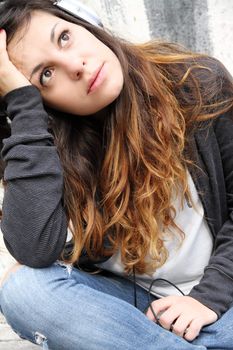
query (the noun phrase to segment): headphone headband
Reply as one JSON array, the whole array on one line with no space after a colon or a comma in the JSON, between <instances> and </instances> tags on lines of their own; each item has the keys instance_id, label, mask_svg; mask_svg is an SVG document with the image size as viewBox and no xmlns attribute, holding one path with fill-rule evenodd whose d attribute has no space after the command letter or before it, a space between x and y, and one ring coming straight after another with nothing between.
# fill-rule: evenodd
<instances>
[{"instance_id":1,"label":"headphone headband","mask_svg":"<svg viewBox=\"0 0 233 350\"><path fill-rule=\"evenodd\" d=\"M95 12L88 7L86 6L78 0L58 0L55 4L55 6L59 7L59 8L77 18L80 18L96 26L103 27L103 25L100 19Z\"/></svg>"}]
</instances>

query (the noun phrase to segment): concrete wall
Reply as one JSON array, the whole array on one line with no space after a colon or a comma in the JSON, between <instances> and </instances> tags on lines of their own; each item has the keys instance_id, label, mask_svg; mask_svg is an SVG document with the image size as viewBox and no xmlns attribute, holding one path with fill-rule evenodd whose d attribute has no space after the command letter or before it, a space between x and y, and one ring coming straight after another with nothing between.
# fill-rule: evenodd
<instances>
[{"instance_id":1,"label":"concrete wall","mask_svg":"<svg viewBox=\"0 0 233 350\"><path fill-rule=\"evenodd\" d=\"M105 26L127 39L137 42L147 41L151 38L160 38L170 41L178 42L195 51L208 53L221 60L233 75L233 0L81 0L94 9L101 17Z\"/></svg>"}]
</instances>

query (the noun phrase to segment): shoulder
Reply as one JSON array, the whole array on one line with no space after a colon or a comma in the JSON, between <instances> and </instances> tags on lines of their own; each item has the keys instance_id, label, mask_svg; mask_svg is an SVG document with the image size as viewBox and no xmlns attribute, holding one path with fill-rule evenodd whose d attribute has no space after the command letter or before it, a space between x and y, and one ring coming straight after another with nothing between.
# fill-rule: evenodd
<instances>
[{"instance_id":1,"label":"shoulder","mask_svg":"<svg viewBox=\"0 0 233 350\"><path fill-rule=\"evenodd\" d=\"M229 106L231 99L233 103L233 78L223 64L218 60L210 56L200 56L194 57L185 61L182 74L183 76L181 84L178 84L178 89L174 92L180 104L188 112L187 119L195 115L198 116L208 114L215 113L215 109L221 110L219 103L225 103L227 100Z\"/></svg>"},{"instance_id":2,"label":"shoulder","mask_svg":"<svg viewBox=\"0 0 233 350\"><path fill-rule=\"evenodd\" d=\"M205 90L209 87L215 88L217 92L223 88L229 87L228 88L233 95L233 79L231 75L222 62L215 58L210 56L204 56L196 59L193 65L194 69L193 70L193 75L197 78L199 83L201 84L205 83ZM207 85L210 84L210 86Z\"/></svg>"},{"instance_id":3,"label":"shoulder","mask_svg":"<svg viewBox=\"0 0 233 350\"><path fill-rule=\"evenodd\" d=\"M194 84L196 83L200 89L200 90L209 94L215 94L222 90L227 88L233 95L233 79L231 75L221 61L215 58L210 56L201 56L197 57L190 62L186 63L187 71L190 71L190 77L189 82Z\"/></svg>"}]
</instances>

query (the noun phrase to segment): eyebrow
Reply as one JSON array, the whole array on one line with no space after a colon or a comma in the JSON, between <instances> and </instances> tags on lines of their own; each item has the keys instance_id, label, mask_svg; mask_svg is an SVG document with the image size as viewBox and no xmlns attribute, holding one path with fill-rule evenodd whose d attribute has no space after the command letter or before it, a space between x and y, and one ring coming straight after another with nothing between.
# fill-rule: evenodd
<instances>
[{"instance_id":1,"label":"eyebrow","mask_svg":"<svg viewBox=\"0 0 233 350\"><path fill-rule=\"evenodd\" d=\"M35 74L43 67L43 63L38 64L34 69L33 69L29 79L30 82L32 78L34 74ZM51 43L54 43L55 37L55 30L57 26L59 23L58 21L53 27L51 31L50 38Z\"/></svg>"}]
</instances>

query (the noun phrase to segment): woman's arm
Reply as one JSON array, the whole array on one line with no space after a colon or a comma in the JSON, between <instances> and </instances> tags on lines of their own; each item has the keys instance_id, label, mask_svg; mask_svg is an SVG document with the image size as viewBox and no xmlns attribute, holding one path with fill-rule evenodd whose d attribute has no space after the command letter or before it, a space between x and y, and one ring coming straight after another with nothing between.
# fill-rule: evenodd
<instances>
[{"instance_id":1,"label":"woman's arm","mask_svg":"<svg viewBox=\"0 0 233 350\"><path fill-rule=\"evenodd\" d=\"M6 47L6 34L4 30L0 28L0 96L2 97L14 89L26 86L31 85L31 84L22 73L19 72L9 59Z\"/></svg>"},{"instance_id":2,"label":"woman's arm","mask_svg":"<svg viewBox=\"0 0 233 350\"><path fill-rule=\"evenodd\" d=\"M3 142L2 156L7 163L4 178L7 183L3 204L3 216L1 226L6 245L10 252L20 263L35 267L43 267L49 265L58 259L66 241L67 224L66 217L62 203L63 185L63 174L56 148L53 144L53 136L47 131L48 125L48 116L44 110L40 93L35 87L29 86L12 91L4 98L8 106L7 110L12 122L11 127L12 135Z\"/></svg>"},{"instance_id":3,"label":"woman's arm","mask_svg":"<svg viewBox=\"0 0 233 350\"><path fill-rule=\"evenodd\" d=\"M198 146L201 158L206 156L205 163L209 163L206 169L210 179L210 187L215 192L216 203L212 205L217 208L221 204L226 206L227 201L227 210L222 215L218 213L221 218L217 220L219 228L215 230L216 234L214 247L214 251L206 268L202 279L191 291L188 296L170 296L157 300L152 303L154 310L157 314L162 313L159 320L160 324L165 328L172 331L190 341L197 337L202 327L216 321L223 313L227 311L232 304L233 300L233 155L233 107L228 112L218 117L209 128L205 127L201 132L198 128L198 134L202 140ZM214 60L212 70L217 85L221 87L218 96L220 100L233 99L233 84L232 79L229 74L221 64ZM150 319L154 320L154 316L149 308L147 315ZM206 198L207 202L213 201L214 196L210 197ZM201 188L201 192L205 197L205 188ZM224 197L225 191L226 187L226 198ZM212 221L216 218L212 215ZM221 182L217 181L221 178Z\"/></svg>"},{"instance_id":4,"label":"woman's arm","mask_svg":"<svg viewBox=\"0 0 233 350\"><path fill-rule=\"evenodd\" d=\"M217 118L213 125L214 135L216 139L221 158L220 166L222 167L221 171L223 171L225 182L225 189L221 189L220 183L218 183L218 196L222 196L226 191L226 200L228 212L222 225L216 233L214 251L205 270L204 276L198 285L195 286L191 292L190 295L215 311L219 317L228 310L233 301L233 155L233 109L224 115ZM206 156L211 158L211 153ZM220 199L216 204L221 203ZM215 178L214 173L212 178Z\"/></svg>"},{"instance_id":5,"label":"woman's arm","mask_svg":"<svg viewBox=\"0 0 233 350\"><path fill-rule=\"evenodd\" d=\"M44 267L49 265L59 258L65 244L67 229L67 221L62 202L63 186L63 176L60 162L56 148L53 143L53 137L48 131L48 116L44 109L40 93L16 68L9 60L6 49L6 39L5 32L0 32L0 95L4 97L7 107L7 113L11 121L11 136L3 141L2 157L7 164L4 175L6 185L3 206L3 215L1 227L6 245L12 255L22 264L34 267Z\"/></svg>"}]
</instances>

